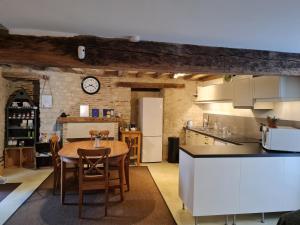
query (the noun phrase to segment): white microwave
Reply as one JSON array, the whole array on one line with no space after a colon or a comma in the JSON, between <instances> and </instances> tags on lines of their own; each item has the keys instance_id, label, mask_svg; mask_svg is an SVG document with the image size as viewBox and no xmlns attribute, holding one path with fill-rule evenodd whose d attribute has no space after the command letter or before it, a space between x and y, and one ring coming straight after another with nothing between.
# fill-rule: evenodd
<instances>
[{"instance_id":1,"label":"white microwave","mask_svg":"<svg viewBox=\"0 0 300 225\"><path fill-rule=\"evenodd\" d=\"M262 145L265 149L270 150L279 151L300 152L300 129L298 129L290 127L285 127L271 128L264 126L262 129Z\"/></svg>"}]
</instances>

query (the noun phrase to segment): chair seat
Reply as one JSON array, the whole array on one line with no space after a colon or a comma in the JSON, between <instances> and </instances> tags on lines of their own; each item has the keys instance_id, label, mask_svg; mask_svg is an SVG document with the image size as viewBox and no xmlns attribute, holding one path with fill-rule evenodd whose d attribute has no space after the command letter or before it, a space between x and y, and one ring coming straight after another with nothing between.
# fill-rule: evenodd
<instances>
[{"instance_id":1,"label":"chair seat","mask_svg":"<svg viewBox=\"0 0 300 225\"><path fill-rule=\"evenodd\" d=\"M105 188L105 183L95 180L93 181L86 181L82 183L81 189L84 190L104 190ZM120 186L120 184L118 180L116 179L112 179L114 180L109 180L109 186L108 184L109 189L113 189L121 187Z\"/></svg>"},{"instance_id":2,"label":"chair seat","mask_svg":"<svg viewBox=\"0 0 300 225\"><path fill-rule=\"evenodd\" d=\"M87 176L83 177L83 182L93 182L91 181L99 182L103 182L105 179L106 178L102 175L93 175L91 176Z\"/></svg>"},{"instance_id":3,"label":"chair seat","mask_svg":"<svg viewBox=\"0 0 300 225\"><path fill-rule=\"evenodd\" d=\"M103 183L98 182L100 181L89 181L87 182L83 182L81 186L81 190L104 190L105 188L105 184Z\"/></svg>"}]
</instances>

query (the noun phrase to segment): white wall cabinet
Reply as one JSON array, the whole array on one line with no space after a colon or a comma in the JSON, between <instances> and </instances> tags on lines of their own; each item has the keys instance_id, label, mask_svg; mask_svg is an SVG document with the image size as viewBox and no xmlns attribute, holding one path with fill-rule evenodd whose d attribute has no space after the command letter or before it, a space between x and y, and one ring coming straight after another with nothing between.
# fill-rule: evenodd
<instances>
[{"instance_id":1,"label":"white wall cabinet","mask_svg":"<svg viewBox=\"0 0 300 225\"><path fill-rule=\"evenodd\" d=\"M260 76L256 77L246 76L236 76L232 82L227 82L220 84L205 86L204 87L200 86L197 89L197 97L196 101L200 103L219 102L225 102L232 101L234 108L242 108L265 109L274 109L274 102L279 101L285 101L300 100L300 77L290 76Z\"/></svg>"},{"instance_id":2,"label":"white wall cabinet","mask_svg":"<svg viewBox=\"0 0 300 225\"><path fill-rule=\"evenodd\" d=\"M274 101L290 100L299 99L300 97L300 79L299 77L277 76L262 76L258 77L254 77L253 79L254 91L254 96L253 94L254 99L261 101L261 100Z\"/></svg>"},{"instance_id":3,"label":"white wall cabinet","mask_svg":"<svg viewBox=\"0 0 300 225\"><path fill-rule=\"evenodd\" d=\"M224 84L219 84L207 86L199 86L197 89L197 101L201 102L218 101L231 101L233 97L232 87L232 83L222 83Z\"/></svg>"},{"instance_id":4,"label":"white wall cabinet","mask_svg":"<svg viewBox=\"0 0 300 225\"><path fill-rule=\"evenodd\" d=\"M243 76L233 79L233 107L238 108L252 108L253 106L253 92L252 77L247 77L249 76L241 77Z\"/></svg>"}]
</instances>

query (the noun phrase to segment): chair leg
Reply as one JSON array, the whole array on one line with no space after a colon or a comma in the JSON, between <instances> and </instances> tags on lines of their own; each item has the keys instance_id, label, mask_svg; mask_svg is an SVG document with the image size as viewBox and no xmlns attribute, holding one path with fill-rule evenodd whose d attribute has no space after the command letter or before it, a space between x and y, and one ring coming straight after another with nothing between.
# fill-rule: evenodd
<instances>
[{"instance_id":1,"label":"chair leg","mask_svg":"<svg viewBox=\"0 0 300 225\"><path fill-rule=\"evenodd\" d=\"M66 171L66 163L62 161L61 162L61 173L60 177L61 181L60 183L61 195L61 204L64 204L65 196L65 185L66 173L65 169Z\"/></svg>"},{"instance_id":2,"label":"chair leg","mask_svg":"<svg viewBox=\"0 0 300 225\"><path fill-rule=\"evenodd\" d=\"M125 165L125 177L126 181L127 191L131 190L130 189L129 173L129 162L126 162Z\"/></svg>"},{"instance_id":3,"label":"chair leg","mask_svg":"<svg viewBox=\"0 0 300 225\"><path fill-rule=\"evenodd\" d=\"M79 190L79 205L78 203L79 207L79 218L82 218L82 212L83 198L83 191Z\"/></svg>"},{"instance_id":4,"label":"chair leg","mask_svg":"<svg viewBox=\"0 0 300 225\"><path fill-rule=\"evenodd\" d=\"M107 211L109 198L108 185L108 183L105 189L105 216L107 216Z\"/></svg>"},{"instance_id":5,"label":"chair leg","mask_svg":"<svg viewBox=\"0 0 300 225\"><path fill-rule=\"evenodd\" d=\"M124 189L124 178L123 180L124 172L124 162L122 162L122 159L120 163L122 164L119 167L119 180L120 184L119 182L120 190L120 200L123 201L124 199L123 193Z\"/></svg>"},{"instance_id":6,"label":"chair leg","mask_svg":"<svg viewBox=\"0 0 300 225\"><path fill-rule=\"evenodd\" d=\"M53 176L54 176L53 181L53 195L55 195L55 193L57 186L57 182L58 176L57 178L57 173L56 169L54 169Z\"/></svg>"}]
</instances>

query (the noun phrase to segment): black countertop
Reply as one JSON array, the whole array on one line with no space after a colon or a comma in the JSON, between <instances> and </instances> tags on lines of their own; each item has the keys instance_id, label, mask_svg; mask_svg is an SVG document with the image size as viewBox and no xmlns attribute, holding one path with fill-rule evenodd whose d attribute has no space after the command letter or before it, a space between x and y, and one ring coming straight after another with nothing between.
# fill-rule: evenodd
<instances>
[{"instance_id":1,"label":"black countertop","mask_svg":"<svg viewBox=\"0 0 300 225\"><path fill-rule=\"evenodd\" d=\"M212 129L205 129L200 127L196 127L190 128L184 127L184 129L188 130L205 135L222 141L238 145L240 145L244 143L260 143L260 140L255 138L245 137L237 134L233 134L229 136L224 136L221 134Z\"/></svg>"},{"instance_id":2,"label":"black countertop","mask_svg":"<svg viewBox=\"0 0 300 225\"><path fill-rule=\"evenodd\" d=\"M229 157L300 157L300 152L296 153L291 152L269 151L265 150L260 144L256 144L252 144L234 145L200 145L196 146L186 145L180 145L180 149L185 152L189 155L194 158L206 158Z\"/></svg>"}]
</instances>

